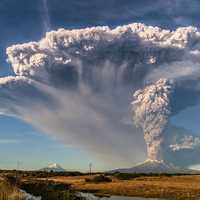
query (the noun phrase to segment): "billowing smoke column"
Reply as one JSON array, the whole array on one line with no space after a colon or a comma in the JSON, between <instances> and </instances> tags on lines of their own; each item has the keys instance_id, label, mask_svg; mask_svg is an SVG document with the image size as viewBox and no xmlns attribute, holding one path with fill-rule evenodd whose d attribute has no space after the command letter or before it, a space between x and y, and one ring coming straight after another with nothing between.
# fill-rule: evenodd
<instances>
[{"instance_id":1,"label":"billowing smoke column","mask_svg":"<svg viewBox=\"0 0 200 200\"><path fill-rule=\"evenodd\" d=\"M144 134L144 138L147 145L147 149L148 159L153 160L159 160L157 161L163 160L162 144L164 139L163 132L168 122L168 119L171 113L170 100L173 90L173 83L166 79L161 79L154 84L149 86L143 89L137 90L134 94L134 101L132 102L133 108L132 107L133 113L133 117L135 124L143 128Z\"/></svg>"},{"instance_id":2,"label":"billowing smoke column","mask_svg":"<svg viewBox=\"0 0 200 200\"><path fill-rule=\"evenodd\" d=\"M47 33L41 41L14 45L7 49L8 61L11 63L15 76L0 79L0 110L1 114L14 116L27 122L66 144L78 146L113 163L116 162L133 164L146 158L146 154L143 150L145 146L143 135L140 130L131 121L130 102L135 91L132 111L135 123L142 128L147 146L148 158L154 160L165 160L167 151L171 156L175 152L172 144L180 144L180 141L174 141L172 132L164 134L166 128L171 127L168 118L189 107L200 103L199 83L200 79L200 33L198 29L193 27L178 28L176 31L164 30L157 27L146 26L143 24L136 23L123 26L119 26L113 29L107 27L96 27L74 30L61 29ZM144 87L145 83L152 83ZM165 142L165 148L162 147Z\"/></svg>"}]
</instances>

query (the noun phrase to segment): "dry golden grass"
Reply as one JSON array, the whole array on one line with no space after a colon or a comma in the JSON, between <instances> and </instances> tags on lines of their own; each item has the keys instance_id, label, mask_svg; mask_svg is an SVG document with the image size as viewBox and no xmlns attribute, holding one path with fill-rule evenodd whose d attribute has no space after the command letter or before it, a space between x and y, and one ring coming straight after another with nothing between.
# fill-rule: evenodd
<instances>
[{"instance_id":1,"label":"dry golden grass","mask_svg":"<svg viewBox=\"0 0 200 200\"><path fill-rule=\"evenodd\" d=\"M1 199L16 200L25 200L25 199L20 191L15 187L11 185L3 180L0 180L0 199L3 198Z\"/></svg>"},{"instance_id":2,"label":"dry golden grass","mask_svg":"<svg viewBox=\"0 0 200 200\"><path fill-rule=\"evenodd\" d=\"M25 197L18 191L14 191L16 192L12 192L8 197L9 200L25 200Z\"/></svg>"},{"instance_id":3,"label":"dry golden grass","mask_svg":"<svg viewBox=\"0 0 200 200\"><path fill-rule=\"evenodd\" d=\"M82 191L94 191L103 194L117 195L134 196L138 196L160 198L167 198L181 200L186 200L184 199L193 200L200 200L200 176L196 175L191 175L189 176L183 176L163 177L165 176L157 177L141 177L130 180L118 180L112 177L112 183L97 183L99 184L91 183L86 183L84 178L88 178L88 176L66 177L56 177L49 179L59 182L66 183L70 183L76 189Z\"/></svg>"}]
</instances>

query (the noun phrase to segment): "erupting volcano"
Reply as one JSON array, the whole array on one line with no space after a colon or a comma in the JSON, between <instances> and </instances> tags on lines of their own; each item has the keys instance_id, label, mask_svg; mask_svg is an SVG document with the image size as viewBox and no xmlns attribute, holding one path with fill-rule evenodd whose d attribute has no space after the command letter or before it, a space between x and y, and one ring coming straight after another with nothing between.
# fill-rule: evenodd
<instances>
[{"instance_id":1,"label":"erupting volcano","mask_svg":"<svg viewBox=\"0 0 200 200\"><path fill-rule=\"evenodd\" d=\"M0 78L0 114L13 116L23 120L67 145L73 145L93 154L104 161L114 163L116 167L121 163L126 163L126 166L140 162L147 157L147 161L143 166L148 166L152 169L161 169L161 171L174 170L173 164L178 160L182 167L188 167L189 155L186 160L180 153L186 151L199 149L200 143L198 137L193 136L186 140L191 133L183 134L180 130L177 134L171 129L179 129L169 120L174 116L192 106L198 105L200 98L200 88L198 82L200 78L200 31L194 27L183 27L172 31L137 23L111 28L106 26L69 30L61 29L49 32L40 41L14 45L7 48L8 61L12 65L14 76ZM148 153L145 151L145 141Z\"/></svg>"}]
</instances>

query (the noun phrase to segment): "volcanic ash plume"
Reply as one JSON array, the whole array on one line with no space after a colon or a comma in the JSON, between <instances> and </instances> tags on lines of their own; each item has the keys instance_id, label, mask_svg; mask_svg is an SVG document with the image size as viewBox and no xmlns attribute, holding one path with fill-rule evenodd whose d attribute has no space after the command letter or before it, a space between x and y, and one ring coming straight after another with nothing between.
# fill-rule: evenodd
<instances>
[{"instance_id":1,"label":"volcanic ash plume","mask_svg":"<svg viewBox=\"0 0 200 200\"><path fill-rule=\"evenodd\" d=\"M183 146L181 141L174 137L174 131L170 131L171 135L166 133L169 129L168 116L173 117L190 106L194 106L200 104L200 31L194 27L183 27L172 31L137 23L110 28L106 26L71 30L61 29L49 32L39 41L22 44L16 44L7 48L8 61L12 67L12 77L0 78L0 114L16 117L30 124L45 133L67 145L76 147L93 154L99 158L117 166L122 163L133 164L141 161L146 158L145 145L141 131L130 123L131 118L129 107L132 93L139 89L134 95L133 110L135 123L141 127L144 132L148 150L148 158L156 160L174 161L173 154L177 154L170 145L176 144ZM49 29L47 0L43 0L45 13L44 19L46 30ZM144 82L154 83L143 90ZM161 146L165 146L165 152L161 152ZM172 78L176 84L169 82ZM187 160L182 157L183 163ZM180 139L182 133L178 133ZM177 160L181 159L180 155Z\"/></svg>"},{"instance_id":2,"label":"volcanic ash plume","mask_svg":"<svg viewBox=\"0 0 200 200\"><path fill-rule=\"evenodd\" d=\"M136 125L142 128L144 133L144 138L147 145L147 149L148 159L153 160L163 160L162 151L163 136L163 132L168 122L168 119L171 112L170 105L170 99L173 89L173 82L166 79L161 79L154 84L150 85L143 89L137 90L134 94L134 101L132 102L133 108L133 119Z\"/></svg>"}]
</instances>

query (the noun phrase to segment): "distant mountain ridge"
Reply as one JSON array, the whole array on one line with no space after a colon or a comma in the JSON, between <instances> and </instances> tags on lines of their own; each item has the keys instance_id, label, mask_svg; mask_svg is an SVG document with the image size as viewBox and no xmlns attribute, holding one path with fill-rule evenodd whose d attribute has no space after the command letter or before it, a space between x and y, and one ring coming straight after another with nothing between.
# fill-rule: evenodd
<instances>
[{"instance_id":1,"label":"distant mountain ridge","mask_svg":"<svg viewBox=\"0 0 200 200\"><path fill-rule=\"evenodd\" d=\"M56 163L54 163L49 165L48 166L41 169L38 171L52 172L63 172L67 171L58 164Z\"/></svg>"},{"instance_id":2,"label":"distant mountain ridge","mask_svg":"<svg viewBox=\"0 0 200 200\"><path fill-rule=\"evenodd\" d=\"M164 162L162 159L161 161L155 160L146 160L146 161L131 168L124 168L112 170L111 169L110 173L120 172L121 173L156 173L172 173L170 174L177 173L200 173L199 171L187 169L180 168L175 166L170 163Z\"/></svg>"}]
</instances>

